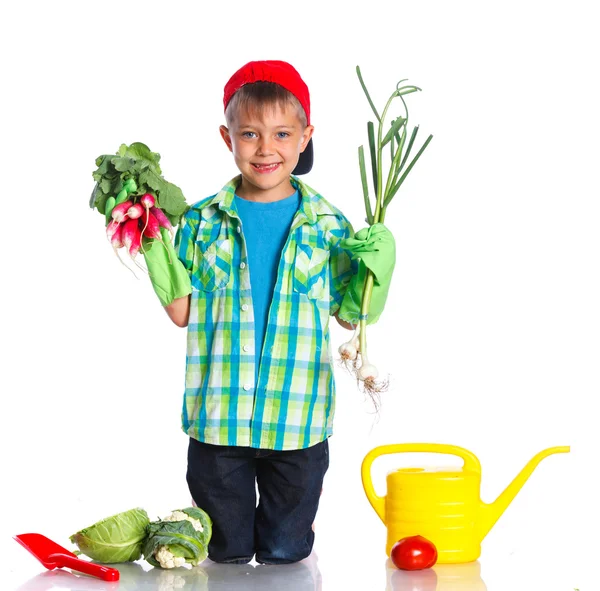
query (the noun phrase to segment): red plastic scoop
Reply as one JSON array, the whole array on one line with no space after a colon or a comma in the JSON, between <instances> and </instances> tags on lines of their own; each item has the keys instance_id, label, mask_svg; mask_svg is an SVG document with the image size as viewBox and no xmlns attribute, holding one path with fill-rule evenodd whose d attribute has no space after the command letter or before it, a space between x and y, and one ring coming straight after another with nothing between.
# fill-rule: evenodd
<instances>
[{"instance_id":1,"label":"red plastic scoop","mask_svg":"<svg viewBox=\"0 0 600 591\"><path fill-rule=\"evenodd\" d=\"M17 541L39 560L47 569L61 568L66 567L76 571L100 578L107 581L118 581L120 574L118 570L98 564L81 560L74 554L43 535L35 533L27 533L13 537Z\"/></svg>"}]
</instances>

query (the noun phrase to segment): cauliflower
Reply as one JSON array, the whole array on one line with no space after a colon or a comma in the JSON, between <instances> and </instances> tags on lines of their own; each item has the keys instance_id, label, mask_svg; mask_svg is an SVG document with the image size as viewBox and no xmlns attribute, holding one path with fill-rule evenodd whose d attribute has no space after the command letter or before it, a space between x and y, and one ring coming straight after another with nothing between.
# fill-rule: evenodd
<instances>
[{"instance_id":1,"label":"cauliflower","mask_svg":"<svg viewBox=\"0 0 600 591\"><path fill-rule=\"evenodd\" d=\"M162 545L157 548L154 554L161 567L167 569L179 567L185 565L186 559L183 557L174 556L169 549L169 545ZM203 528L201 524L198 520L192 518L182 511L176 510L171 513L172 514L162 519L163 521L170 522L176 522L185 520L190 522L196 531L202 532Z\"/></svg>"},{"instance_id":2,"label":"cauliflower","mask_svg":"<svg viewBox=\"0 0 600 591\"><path fill-rule=\"evenodd\" d=\"M203 511L197 507L175 510L169 515L161 520L148 524L148 536L144 546L144 555L147 561L154 566L158 566L164 569L170 569L183 566L188 563L195 567L207 557L207 548L212 532L212 523L209 516Z\"/></svg>"},{"instance_id":3,"label":"cauliflower","mask_svg":"<svg viewBox=\"0 0 600 591\"><path fill-rule=\"evenodd\" d=\"M170 551L168 545L162 545L155 551L154 555L156 559L159 563L162 568L167 569L178 567L185 565L186 561L184 557L178 557L173 555Z\"/></svg>"},{"instance_id":4,"label":"cauliflower","mask_svg":"<svg viewBox=\"0 0 600 591\"><path fill-rule=\"evenodd\" d=\"M204 531L202 525L198 520L191 517L182 511L178 510L176 510L162 520L171 522L187 520L192 524L195 530L200 532Z\"/></svg>"}]
</instances>

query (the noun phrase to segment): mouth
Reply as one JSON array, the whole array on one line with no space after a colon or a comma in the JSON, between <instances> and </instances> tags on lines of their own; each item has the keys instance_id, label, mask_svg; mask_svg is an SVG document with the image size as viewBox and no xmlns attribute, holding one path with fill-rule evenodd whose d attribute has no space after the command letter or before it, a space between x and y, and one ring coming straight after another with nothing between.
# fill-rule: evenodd
<instances>
[{"instance_id":1,"label":"mouth","mask_svg":"<svg viewBox=\"0 0 600 591\"><path fill-rule=\"evenodd\" d=\"M273 172L281 166L281 161L276 163L263 164L259 163L252 163L251 165L253 169L260 173L265 174Z\"/></svg>"}]
</instances>

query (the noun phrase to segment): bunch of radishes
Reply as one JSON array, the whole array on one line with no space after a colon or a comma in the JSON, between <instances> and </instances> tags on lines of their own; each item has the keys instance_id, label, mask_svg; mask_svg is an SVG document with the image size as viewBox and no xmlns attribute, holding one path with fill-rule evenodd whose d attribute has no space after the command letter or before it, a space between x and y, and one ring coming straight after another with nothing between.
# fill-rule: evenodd
<instances>
[{"instance_id":1,"label":"bunch of radishes","mask_svg":"<svg viewBox=\"0 0 600 591\"><path fill-rule=\"evenodd\" d=\"M144 237L157 240L163 243L160 228L166 228L172 236L173 228L169 220L163 211L156 206L156 199L152 194L146 193L139 197L133 197L127 193L136 190L135 180L131 179L126 184L124 189L125 197L121 194L116 198L122 202L116 203L104 213L108 222L106 228L107 237L118 257L118 248L125 247L128 254L134 262L140 266L135 259L139 251L143 250L142 241Z\"/></svg>"},{"instance_id":2,"label":"bunch of radishes","mask_svg":"<svg viewBox=\"0 0 600 591\"><path fill-rule=\"evenodd\" d=\"M148 245L148 241L157 240L166 246L163 240L161 230L166 228L173 240L174 228L188 208L184 195L179 187L167 181L162 175L159 153L151 151L147 145L140 142L135 142L130 145L121 144L116 154L104 154L96 158L95 162L97 167L92 175L96 183L89 202L90 207L97 210L105 216L107 236L118 258L125 264L119 255L118 249L124 247L130 257L137 266L146 271L136 260L138 252Z\"/></svg>"},{"instance_id":3,"label":"bunch of radishes","mask_svg":"<svg viewBox=\"0 0 600 591\"><path fill-rule=\"evenodd\" d=\"M126 247L129 255L134 259L140 249L143 236L152 239L156 239L162 242L160 228L162 227L172 232L172 227L167 217L159 208L155 207L155 200L153 195L145 193L136 204L128 200L114 207L111 213L112 219L107 226L107 236L115 250L124 246Z\"/></svg>"}]
</instances>

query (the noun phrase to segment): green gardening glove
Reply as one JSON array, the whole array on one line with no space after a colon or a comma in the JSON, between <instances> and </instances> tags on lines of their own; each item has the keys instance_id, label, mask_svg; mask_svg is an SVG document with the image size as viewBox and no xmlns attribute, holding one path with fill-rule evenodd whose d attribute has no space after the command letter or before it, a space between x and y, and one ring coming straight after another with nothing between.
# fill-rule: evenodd
<instances>
[{"instance_id":1,"label":"green gardening glove","mask_svg":"<svg viewBox=\"0 0 600 591\"><path fill-rule=\"evenodd\" d=\"M392 233L380 222L358 231L353 238L348 238L341 241L340 246L350 252L351 258L358 261L358 271L351 279L344 297L338 314L340 318L355 325L359 322L362 297L365 280L368 269L374 273L374 282L367 320L367 324L373 324L378 320L384 308L388 293L395 264L395 243Z\"/></svg>"},{"instance_id":2,"label":"green gardening glove","mask_svg":"<svg viewBox=\"0 0 600 591\"><path fill-rule=\"evenodd\" d=\"M191 293L192 289L188 272L179 259L171 243L169 233L165 229L161 228L163 243L155 239L144 239L144 256L152 285L162 305L166 306L172 303L174 299L183 297Z\"/></svg>"}]
</instances>

